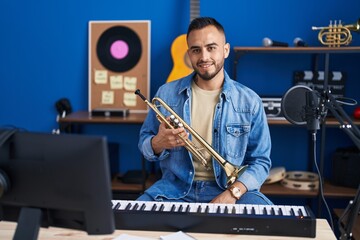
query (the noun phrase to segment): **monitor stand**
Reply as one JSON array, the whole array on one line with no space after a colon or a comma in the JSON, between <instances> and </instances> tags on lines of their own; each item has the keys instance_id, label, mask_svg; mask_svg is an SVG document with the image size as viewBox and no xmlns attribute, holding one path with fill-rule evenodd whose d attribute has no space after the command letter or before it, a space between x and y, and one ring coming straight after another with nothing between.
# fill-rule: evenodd
<instances>
[{"instance_id":1,"label":"monitor stand","mask_svg":"<svg viewBox=\"0 0 360 240\"><path fill-rule=\"evenodd\" d=\"M36 240L38 237L38 235L41 223L42 214L42 210L38 208L33 208L23 207L21 210L13 240L22 240L26 239L31 240Z\"/></svg>"}]
</instances>

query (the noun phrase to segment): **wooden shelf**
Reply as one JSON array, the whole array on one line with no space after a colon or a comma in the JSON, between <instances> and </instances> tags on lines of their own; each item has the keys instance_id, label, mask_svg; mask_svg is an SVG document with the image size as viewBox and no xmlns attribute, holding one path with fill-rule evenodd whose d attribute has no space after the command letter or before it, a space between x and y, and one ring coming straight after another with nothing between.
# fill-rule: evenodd
<instances>
[{"instance_id":1,"label":"wooden shelf","mask_svg":"<svg viewBox=\"0 0 360 240\"><path fill-rule=\"evenodd\" d=\"M292 123L291 123L284 118L277 118L279 119L273 118L269 118L268 120L268 124L271 125L292 125ZM335 127L340 126L339 122L334 118L332 118L328 117L326 120L326 126L331 126ZM352 119L353 123L356 125L360 125L360 120L358 119Z\"/></svg>"},{"instance_id":2,"label":"wooden shelf","mask_svg":"<svg viewBox=\"0 0 360 240\"><path fill-rule=\"evenodd\" d=\"M302 196L303 197L317 197L319 193L317 190L299 190L287 188L283 186L278 182L278 183L269 184L265 184L261 187L260 191L266 195L273 196L279 196L298 197ZM324 186L324 193L325 197L336 198L350 198L354 197L356 193L356 189L352 188L337 186L333 185L330 183L325 181Z\"/></svg>"},{"instance_id":3,"label":"wooden shelf","mask_svg":"<svg viewBox=\"0 0 360 240\"><path fill-rule=\"evenodd\" d=\"M129 113L129 115L125 117L109 117L97 116L93 116L87 111L77 111L79 112L74 112L70 114L63 118L59 118L59 123L68 123L93 124L97 123L102 124L113 123L134 124L139 124L143 123L147 114L148 113Z\"/></svg>"},{"instance_id":4,"label":"wooden shelf","mask_svg":"<svg viewBox=\"0 0 360 240\"><path fill-rule=\"evenodd\" d=\"M360 53L360 47L341 47L337 48L323 47L235 47L233 48L236 53L262 53L260 54L269 53L282 53L286 54L290 53L295 54L295 53L304 54L324 54L329 53L333 54L340 53Z\"/></svg>"}]
</instances>

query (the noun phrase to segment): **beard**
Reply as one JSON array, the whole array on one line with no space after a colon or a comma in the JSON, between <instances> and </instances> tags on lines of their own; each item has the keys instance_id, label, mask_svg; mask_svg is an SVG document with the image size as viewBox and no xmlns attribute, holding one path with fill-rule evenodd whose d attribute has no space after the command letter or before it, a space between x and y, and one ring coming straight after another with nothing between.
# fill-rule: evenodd
<instances>
[{"instance_id":1,"label":"beard","mask_svg":"<svg viewBox=\"0 0 360 240\"><path fill-rule=\"evenodd\" d=\"M202 79L206 81L209 81L215 77L223 68L223 62L219 64L214 63L215 69L215 70L211 72L212 71L207 71L203 73L199 71L199 69L193 66L193 68L197 75ZM198 63L200 64L203 62Z\"/></svg>"}]
</instances>

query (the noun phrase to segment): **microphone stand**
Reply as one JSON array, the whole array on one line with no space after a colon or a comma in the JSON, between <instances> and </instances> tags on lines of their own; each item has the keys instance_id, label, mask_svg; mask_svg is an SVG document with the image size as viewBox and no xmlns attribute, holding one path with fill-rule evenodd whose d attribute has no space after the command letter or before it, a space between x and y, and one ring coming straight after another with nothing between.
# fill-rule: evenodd
<instances>
[{"instance_id":1,"label":"microphone stand","mask_svg":"<svg viewBox=\"0 0 360 240\"><path fill-rule=\"evenodd\" d=\"M343 109L339 103L339 100L335 99L331 93L330 90L326 90L323 94L322 98L322 102L325 108L330 110L340 124L340 129L343 129L346 133L351 139L360 151L360 131L359 129L348 115ZM350 201L348 205L339 219L338 224L339 229L340 233L340 240L348 240L352 239L352 229L360 209L360 183L354 200Z\"/></svg>"}]
</instances>

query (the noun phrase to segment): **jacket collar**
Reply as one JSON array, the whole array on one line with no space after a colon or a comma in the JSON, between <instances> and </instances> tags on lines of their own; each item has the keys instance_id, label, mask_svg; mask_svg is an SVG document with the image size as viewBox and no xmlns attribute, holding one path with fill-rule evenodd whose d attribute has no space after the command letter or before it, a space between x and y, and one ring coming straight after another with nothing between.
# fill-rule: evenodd
<instances>
[{"instance_id":1,"label":"jacket collar","mask_svg":"<svg viewBox=\"0 0 360 240\"><path fill-rule=\"evenodd\" d=\"M221 95L226 101L230 101L231 97L231 89L233 89L233 83L226 71L224 69L224 81L223 88L221 94ZM196 73L194 72L191 73L191 74L183 78L183 79L179 88L178 94L180 94L184 92L186 92L188 96L190 95L191 83Z\"/></svg>"}]
</instances>

